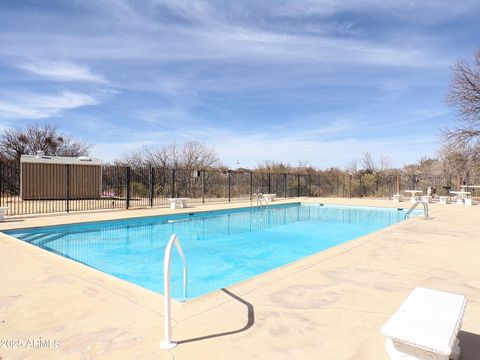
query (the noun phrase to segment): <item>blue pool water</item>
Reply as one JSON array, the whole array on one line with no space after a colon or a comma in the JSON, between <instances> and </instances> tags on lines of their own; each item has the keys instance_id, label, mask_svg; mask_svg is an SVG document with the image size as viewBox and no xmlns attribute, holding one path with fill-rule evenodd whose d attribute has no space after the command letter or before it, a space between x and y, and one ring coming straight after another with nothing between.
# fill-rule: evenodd
<instances>
[{"instance_id":1,"label":"blue pool water","mask_svg":"<svg viewBox=\"0 0 480 360\"><path fill-rule=\"evenodd\" d=\"M101 222L10 231L6 233L47 250L80 262L112 275L163 294L163 260L165 247L172 233L176 233L181 241L188 264L188 298L190 299L233 284L323 250L404 220L405 211L393 209L329 206L296 203L294 204L270 206L268 210L256 208L245 208L239 209ZM183 296L181 259L173 249L171 279L173 297L181 300Z\"/></svg>"}]
</instances>

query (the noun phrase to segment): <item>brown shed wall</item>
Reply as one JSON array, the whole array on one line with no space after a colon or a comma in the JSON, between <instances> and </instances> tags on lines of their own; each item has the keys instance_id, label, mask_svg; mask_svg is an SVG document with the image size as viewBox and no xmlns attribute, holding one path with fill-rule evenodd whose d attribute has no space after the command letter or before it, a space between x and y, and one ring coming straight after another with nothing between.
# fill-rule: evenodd
<instances>
[{"instance_id":1,"label":"brown shed wall","mask_svg":"<svg viewBox=\"0 0 480 360\"><path fill-rule=\"evenodd\" d=\"M21 196L23 200L46 199L65 199L67 194L67 166L70 166L69 187L69 199L84 199L99 198L101 195L101 182L102 170L101 166L87 165L74 165L56 164L34 163L22 163L21 168Z\"/></svg>"}]
</instances>

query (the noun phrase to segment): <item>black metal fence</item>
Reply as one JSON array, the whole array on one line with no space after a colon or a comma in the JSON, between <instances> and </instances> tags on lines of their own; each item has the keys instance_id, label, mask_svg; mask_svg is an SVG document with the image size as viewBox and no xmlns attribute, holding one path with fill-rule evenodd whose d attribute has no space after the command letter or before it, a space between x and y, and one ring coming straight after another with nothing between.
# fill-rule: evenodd
<instances>
[{"instance_id":1,"label":"black metal fence","mask_svg":"<svg viewBox=\"0 0 480 360\"><path fill-rule=\"evenodd\" d=\"M49 184L48 189L43 185L37 185L33 192L37 195L26 200L22 199L20 165L0 162L0 207L8 207L8 215L36 214L93 210L122 209L162 206L168 206L168 198L188 197L190 203L227 202L250 199L253 193L275 193L280 197L288 197L309 196L308 175L300 174L283 174L210 170L195 171L183 169L154 168L142 167L138 168L106 165L102 167L101 184L97 195L89 198L76 198L71 194L79 193L75 187L87 186L88 182L93 180L86 177L79 177L72 179L73 174L65 164L66 170L61 173L67 178L59 180L58 173L48 179L48 182L57 182L63 190L53 198L49 198L48 191L57 184Z\"/></svg>"},{"instance_id":2,"label":"black metal fence","mask_svg":"<svg viewBox=\"0 0 480 360\"><path fill-rule=\"evenodd\" d=\"M388 198L407 189L418 189L426 191L428 187L435 187L437 195L446 195L450 189L458 189L462 183L480 184L480 175L464 179L449 174L437 175L420 175L373 173L363 173L351 174L336 170L320 171L303 174L207 170L195 171L183 169L152 168L144 167L138 168L106 165L102 167L101 183L98 187L98 195L90 198L76 198L72 194L79 193L75 187L86 186L92 179L76 175L68 170L62 173L67 178L62 180L60 185L65 187L61 196L49 199L44 185L36 187L34 192L38 196L24 200L21 195L21 176L19 164L0 162L0 207L8 207L8 215L17 215L96 210L140 208L147 207L167 206L170 197L188 197L193 204L217 202L229 202L250 199L253 193L274 193L280 198L302 197L369 197ZM480 199L480 188L473 194L475 199ZM50 182L58 181L58 176L52 176Z\"/></svg>"}]
</instances>

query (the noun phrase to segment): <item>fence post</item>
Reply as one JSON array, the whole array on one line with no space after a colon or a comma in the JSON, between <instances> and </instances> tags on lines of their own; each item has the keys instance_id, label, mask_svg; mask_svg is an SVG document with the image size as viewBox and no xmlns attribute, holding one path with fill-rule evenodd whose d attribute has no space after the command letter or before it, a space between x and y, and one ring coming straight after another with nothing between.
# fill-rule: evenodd
<instances>
[{"instance_id":1,"label":"fence post","mask_svg":"<svg viewBox=\"0 0 480 360\"><path fill-rule=\"evenodd\" d=\"M270 194L272 193L271 188L271 174L269 171L268 176L268 193Z\"/></svg>"},{"instance_id":2,"label":"fence post","mask_svg":"<svg viewBox=\"0 0 480 360\"><path fill-rule=\"evenodd\" d=\"M154 168L152 167L150 167L150 207L153 207L154 191Z\"/></svg>"},{"instance_id":3,"label":"fence post","mask_svg":"<svg viewBox=\"0 0 480 360\"><path fill-rule=\"evenodd\" d=\"M286 173L282 174L284 175L284 198L287 198L287 175Z\"/></svg>"},{"instance_id":4,"label":"fence post","mask_svg":"<svg viewBox=\"0 0 480 360\"><path fill-rule=\"evenodd\" d=\"M300 197L300 174L297 174L297 197Z\"/></svg>"},{"instance_id":5,"label":"fence post","mask_svg":"<svg viewBox=\"0 0 480 360\"><path fill-rule=\"evenodd\" d=\"M126 196L125 201L126 199L125 205L126 209L129 209L130 205L130 167L126 167L126 172L125 177L126 175L125 181L125 185L126 189L125 190Z\"/></svg>"},{"instance_id":6,"label":"fence post","mask_svg":"<svg viewBox=\"0 0 480 360\"><path fill-rule=\"evenodd\" d=\"M311 197L312 195L312 191L311 189L312 187L311 174L308 174L308 197Z\"/></svg>"},{"instance_id":7,"label":"fence post","mask_svg":"<svg viewBox=\"0 0 480 360\"><path fill-rule=\"evenodd\" d=\"M176 174L176 170L174 169L172 169L172 180L171 178L172 182L171 195L172 198L175 198L175 190Z\"/></svg>"},{"instance_id":8,"label":"fence post","mask_svg":"<svg viewBox=\"0 0 480 360\"><path fill-rule=\"evenodd\" d=\"M229 170L227 171L228 177L228 202L232 201L231 200L231 171Z\"/></svg>"},{"instance_id":9,"label":"fence post","mask_svg":"<svg viewBox=\"0 0 480 360\"><path fill-rule=\"evenodd\" d=\"M339 177L338 173L335 177L335 186L336 197L339 197Z\"/></svg>"},{"instance_id":10,"label":"fence post","mask_svg":"<svg viewBox=\"0 0 480 360\"><path fill-rule=\"evenodd\" d=\"M363 183L362 178L363 180L363 174L360 174L359 180L360 190L360 198L364 197L363 196Z\"/></svg>"},{"instance_id":11,"label":"fence post","mask_svg":"<svg viewBox=\"0 0 480 360\"><path fill-rule=\"evenodd\" d=\"M4 187L3 170L3 163L4 162L0 161L0 207L3 207L4 197Z\"/></svg>"},{"instance_id":12,"label":"fence post","mask_svg":"<svg viewBox=\"0 0 480 360\"><path fill-rule=\"evenodd\" d=\"M318 190L316 195L317 197L321 197L323 194L322 184L321 175L319 172L317 175L316 183Z\"/></svg>"},{"instance_id":13,"label":"fence post","mask_svg":"<svg viewBox=\"0 0 480 360\"><path fill-rule=\"evenodd\" d=\"M253 172L250 172L250 199L252 199L253 191Z\"/></svg>"},{"instance_id":14,"label":"fence post","mask_svg":"<svg viewBox=\"0 0 480 360\"><path fill-rule=\"evenodd\" d=\"M70 192L70 165L68 164L64 166L66 166L66 199L65 197L66 203L66 211L68 214L69 210Z\"/></svg>"},{"instance_id":15,"label":"fence post","mask_svg":"<svg viewBox=\"0 0 480 360\"><path fill-rule=\"evenodd\" d=\"M202 202L204 205L205 201L205 170L202 170L202 179L201 177L202 181Z\"/></svg>"},{"instance_id":16,"label":"fence post","mask_svg":"<svg viewBox=\"0 0 480 360\"><path fill-rule=\"evenodd\" d=\"M351 198L352 196L352 180L353 174L351 173L347 174L349 175L349 188L348 195L349 193L348 197Z\"/></svg>"}]
</instances>

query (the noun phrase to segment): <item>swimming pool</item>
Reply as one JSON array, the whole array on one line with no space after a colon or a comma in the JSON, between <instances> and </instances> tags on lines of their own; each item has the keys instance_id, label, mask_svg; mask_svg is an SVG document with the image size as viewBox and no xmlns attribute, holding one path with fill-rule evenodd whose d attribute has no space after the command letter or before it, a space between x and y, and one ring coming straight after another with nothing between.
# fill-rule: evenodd
<instances>
[{"instance_id":1,"label":"swimming pool","mask_svg":"<svg viewBox=\"0 0 480 360\"><path fill-rule=\"evenodd\" d=\"M293 203L293 204L269 206L268 209L255 207L226 210L88 223L9 231L5 233L32 244L154 291L163 293L163 260L165 247L172 233L178 234L188 263L188 300L252 277L315 253L399 222L404 219L405 211L398 209L392 209ZM171 283L172 297L183 300L182 264L178 254L174 251L172 257Z\"/></svg>"}]
</instances>

